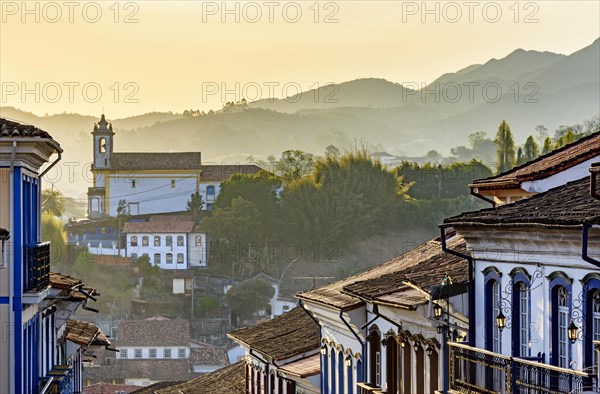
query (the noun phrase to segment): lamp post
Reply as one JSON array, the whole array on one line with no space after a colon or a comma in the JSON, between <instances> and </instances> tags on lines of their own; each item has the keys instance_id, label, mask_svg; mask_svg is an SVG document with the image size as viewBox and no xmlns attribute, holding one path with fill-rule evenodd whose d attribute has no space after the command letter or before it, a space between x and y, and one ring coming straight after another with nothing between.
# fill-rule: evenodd
<instances>
[{"instance_id":1,"label":"lamp post","mask_svg":"<svg viewBox=\"0 0 600 394\"><path fill-rule=\"evenodd\" d=\"M572 319L569 326L568 326L567 332L568 330L568 337L571 343L573 344L577 341L578 337L578 328L573 321Z\"/></svg>"}]
</instances>

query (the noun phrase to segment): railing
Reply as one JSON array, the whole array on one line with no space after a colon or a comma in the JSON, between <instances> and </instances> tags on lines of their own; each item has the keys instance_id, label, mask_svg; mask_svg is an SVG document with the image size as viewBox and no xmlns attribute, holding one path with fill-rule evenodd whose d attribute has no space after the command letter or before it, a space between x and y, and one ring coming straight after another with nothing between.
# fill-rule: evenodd
<instances>
[{"instance_id":1,"label":"railing","mask_svg":"<svg viewBox=\"0 0 600 394\"><path fill-rule=\"evenodd\" d=\"M40 292L49 286L50 282L50 242L45 243L25 245L24 250L23 281L23 292Z\"/></svg>"},{"instance_id":2,"label":"railing","mask_svg":"<svg viewBox=\"0 0 600 394\"><path fill-rule=\"evenodd\" d=\"M366 383L358 383L357 385L359 389L359 394L383 394L382 389L378 387L372 386Z\"/></svg>"},{"instance_id":3,"label":"railing","mask_svg":"<svg viewBox=\"0 0 600 394\"><path fill-rule=\"evenodd\" d=\"M568 393L580 393L597 387L595 375L582 372L518 358L514 358L461 344L449 343L450 355L450 389L462 392L487 393L551 394Z\"/></svg>"}]
</instances>

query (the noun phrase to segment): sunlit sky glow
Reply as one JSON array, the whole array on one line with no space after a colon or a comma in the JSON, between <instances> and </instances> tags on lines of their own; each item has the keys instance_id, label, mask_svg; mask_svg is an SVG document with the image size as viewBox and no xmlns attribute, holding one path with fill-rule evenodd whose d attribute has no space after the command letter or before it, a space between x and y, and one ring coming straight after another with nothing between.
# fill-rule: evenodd
<instances>
[{"instance_id":1,"label":"sunlit sky glow","mask_svg":"<svg viewBox=\"0 0 600 394\"><path fill-rule=\"evenodd\" d=\"M424 14L421 2L389 1L385 2L357 1L319 2L227 2L231 14L223 14L223 2L164 2L154 1L120 2L77 2L71 10L62 3L27 2L28 14L20 2L2 1L0 34L0 79L2 83L1 105L18 107L37 114L71 112L96 115L103 110L114 118L154 111L181 111L191 108L204 110L220 108L222 102L239 99L246 84L257 83L262 89L246 90L264 99L270 95L269 83L279 83L272 90L275 97L283 97L285 83L307 90L317 85L368 77L384 78L394 82L430 82L442 74L506 55L518 48L569 54L592 43L600 34L600 1L481 2L471 8L463 2L427 2L430 14ZM203 99L203 87L208 82L233 91L227 95L215 94ZM36 92L23 97L23 88ZM286 93L296 93L292 86ZM257 19L257 8L263 14ZM303 14L296 18L298 8ZM102 93L96 98L98 86Z\"/></svg>"}]
</instances>

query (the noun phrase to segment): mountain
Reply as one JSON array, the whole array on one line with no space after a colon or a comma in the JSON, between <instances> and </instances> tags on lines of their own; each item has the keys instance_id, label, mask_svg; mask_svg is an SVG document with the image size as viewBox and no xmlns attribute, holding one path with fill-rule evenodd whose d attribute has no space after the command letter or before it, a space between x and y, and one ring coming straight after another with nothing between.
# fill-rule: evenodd
<instances>
[{"instance_id":1,"label":"mountain","mask_svg":"<svg viewBox=\"0 0 600 394\"><path fill-rule=\"evenodd\" d=\"M598 113L600 106L600 40L568 56L544 52L517 50L502 58L468 66L458 71L442 75L428 86L455 84L460 86L466 82L479 82L479 89L475 89L473 100L469 100L467 90L463 90L461 100L452 100L448 91L434 95L408 89L399 84L376 78L359 79L308 91L287 100L261 100L249 103L248 109L235 112L216 111L214 115L191 117L165 112L150 113L121 119L111 119L110 114L106 114L115 131L115 151L201 151L204 163L245 163L247 157L264 158L271 154L277 156L285 149L300 149L321 155L331 143L341 149L350 149L358 143L365 142L373 146L379 145L389 153L419 156L433 148L447 155L452 147L466 145L468 134L483 130L491 138L504 118L510 125L518 146L541 124L551 132L561 125L578 123ZM88 173L92 155L91 132L100 115L90 116L66 113L49 116L39 116L10 107L2 107L0 116L34 124L50 132L65 150L62 161L52 179L48 173L46 181L57 181L56 186L67 195L81 197L91 183ZM497 83L501 90L496 98L492 89L485 96L483 85ZM323 99L334 91L332 100Z\"/></svg>"}]
</instances>

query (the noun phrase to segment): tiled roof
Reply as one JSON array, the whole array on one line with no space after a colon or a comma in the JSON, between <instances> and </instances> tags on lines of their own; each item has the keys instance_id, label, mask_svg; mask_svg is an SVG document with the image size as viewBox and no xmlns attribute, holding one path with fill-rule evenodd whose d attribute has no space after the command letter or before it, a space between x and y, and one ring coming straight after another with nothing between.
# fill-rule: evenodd
<instances>
[{"instance_id":1,"label":"tiled roof","mask_svg":"<svg viewBox=\"0 0 600 394\"><path fill-rule=\"evenodd\" d=\"M362 304L362 301L357 297L344 292L344 287L360 281L378 278L384 275L400 271L439 254L441 251L441 245L437 238L422 244L399 256L393 258L376 267L366 271L349 277L337 282L305 292L297 294L297 298L304 299L338 308L350 308ZM454 246L452 242L448 242L448 246Z\"/></svg>"},{"instance_id":2,"label":"tiled roof","mask_svg":"<svg viewBox=\"0 0 600 394\"><path fill-rule=\"evenodd\" d=\"M111 382L113 379L118 380L126 378L122 364L117 365L95 366L84 366L83 371L83 378L86 380L90 380L93 382Z\"/></svg>"},{"instance_id":3,"label":"tiled roof","mask_svg":"<svg viewBox=\"0 0 600 394\"><path fill-rule=\"evenodd\" d=\"M582 138L577 141L560 148L501 174L492 177L476 180L469 186L480 188L500 188L506 186L512 187L518 186L521 182L542 179L550 176L597 156L600 155L600 132Z\"/></svg>"},{"instance_id":4,"label":"tiled roof","mask_svg":"<svg viewBox=\"0 0 600 394\"><path fill-rule=\"evenodd\" d=\"M449 218L444 221L444 225L471 224L515 225L524 224L536 224L549 226L556 225L565 225L578 226L584 223L600 224L600 201L591 197L589 187L590 187L589 176L552 189L546 192L535 195L529 198L495 208L484 209L477 211L464 213L460 215Z\"/></svg>"},{"instance_id":5,"label":"tiled roof","mask_svg":"<svg viewBox=\"0 0 600 394\"><path fill-rule=\"evenodd\" d=\"M107 346L111 344L107 337L100 328L91 322L72 320L67 320L66 333L66 339L84 347L95 346Z\"/></svg>"},{"instance_id":6,"label":"tiled roof","mask_svg":"<svg viewBox=\"0 0 600 394\"><path fill-rule=\"evenodd\" d=\"M158 347L165 346L181 346L190 347L190 341L189 324L187 320L122 320L119 324L119 335L117 345L121 347L126 346L154 346Z\"/></svg>"},{"instance_id":7,"label":"tiled roof","mask_svg":"<svg viewBox=\"0 0 600 394\"><path fill-rule=\"evenodd\" d=\"M303 378L316 375L320 373L320 353L283 365L280 369L288 373L298 377Z\"/></svg>"},{"instance_id":8,"label":"tiled roof","mask_svg":"<svg viewBox=\"0 0 600 394\"><path fill-rule=\"evenodd\" d=\"M154 234L155 233L188 233L192 232L194 225L194 221L179 221L157 220L144 222L126 222L123 228L123 233L127 234L144 233Z\"/></svg>"},{"instance_id":9,"label":"tiled roof","mask_svg":"<svg viewBox=\"0 0 600 394\"><path fill-rule=\"evenodd\" d=\"M232 165L226 164L222 164L220 165L202 165L201 168L202 172L200 177L201 181L215 181L222 182L228 179L231 175L238 174L246 174L244 175L254 174L262 170L261 168L255 165L244 165L236 164Z\"/></svg>"},{"instance_id":10,"label":"tiled roof","mask_svg":"<svg viewBox=\"0 0 600 394\"><path fill-rule=\"evenodd\" d=\"M9 138L13 137L17 138L30 137L38 137L43 138L52 139L49 133L38 128L32 125L27 125L3 118L0 118L0 138Z\"/></svg>"},{"instance_id":11,"label":"tiled roof","mask_svg":"<svg viewBox=\"0 0 600 394\"><path fill-rule=\"evenodd\" d=\"M10 238L10 234L9 231L3 228L0 228L0 240L6 240Z\"/></svg>"},{"instance_id":12,"label":"tiled roof","mask_svg":"<svg viewBox=\"0 0 600 394\"><path fill-rule=\"evenodd\" d=\"M177 381L164 381L162 382L158 382L142 388L138 388L140 387L136 385L137 389L131 393L138 394L155 394L161 389L184 383L185 382Z\"/></svg>"},{"instance_id":13,"label":"tiled roof","mask_svg":"<svg viewBox=\"0 0 600 394\"><path fill-rule=\"evenodd\" d=\"M125 378L134 379L148 379L154 381L186 381L198 376L191 371L188 359L158 359L124 360L120 359L119 362L123 369Z\"/></svg>"},{"instance_id":14,"label":"tiled roof","mask_svg":"<svg viewBox=\"0 0 600 394\"><path fill-rule=\"evenodd\" d=\"M277 360L283 359L291 357L318 349L319 345L319 327L303 308L297 307L290 311L258 325L244 328L228 333L229 337L248 346L253 349Z\"/></svg>"},{"instance_id":15,"label":"tiled roof","mask_svg":"<svg viewBox=\"0 0 600 394\"><path fill-rule=\"evenodd\" d=\"M87 301L88 297L82 292L78 290L80 289L91 295L98 295L97 290L89 287L85 287L83 282L79 279L71 276L54 272L50 272L50 284L52 288L62 290L59 294L60 297L69 297L65 299L73 301Z\"/></svg>"},{"instance_id":16,"label":"tiled roof","mask_svg":"<svg viewBox=\"0 0 600 394\"><path fill-rule=\"evenodd\" d=\"M85 394L106 394L127 393L131 393L140 388L138 386L119 384L112 384L104 382L100 382L83 388L82 393Z\"/></svg>"},{"instance_id":17,"label":"tiled roof","mask_svg":"<svg viewBox=\"0 0 600 394\"><path fill-rule=\"evenodd\" d=\"M118 170L132 170L134 175L135 170L199 170L201 166L201 152L163 152L153 153L131 152L117 152L112 154L111 168Z\"/></svg>"},{"instance_id":18,"label":"tiled roof","mask_svg":"<svg viewBox=\"0 0 600 394\"><path fill-rule=\"evenodd\" d=\"M228 394L246 394L245 379L245 361L240 361L236 363L210 373L204 374L199 377L189 381L161 389L155 391L156 394L213 394L217 393Z\"/></svg>"},{"instance_id":19,"label":"tiled roof","mask_svg":"<svg viewBox=\"0 0 600 394\"><path fill-rule=\"evenodd\" d=\"M218 366L225 366L229 364L228 360L227 351L224 347L211 346L207 346L205 347L195 348L191 348L190 355L190 363L193 365Z\"/></svg>"},{"instance_id":20,"label":"tiled roof","mask_svg":"<svg viewBox=\"0 0 600 394\"><path fill-rule=\"evenodd\" d=\"M455 284L468 283L468 265L464 259L442 251L441 246L437 245L437 253L426 256L415 264L404 269L375 278L354 283L344 287L345 291L369 300L383 300L410 307L429 301L426 294L431 286L438 284L448 275ZM456 236L447 241L448 248L467 254L465 241L460 237Z\"/></svg>"}]
</instances>

